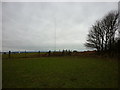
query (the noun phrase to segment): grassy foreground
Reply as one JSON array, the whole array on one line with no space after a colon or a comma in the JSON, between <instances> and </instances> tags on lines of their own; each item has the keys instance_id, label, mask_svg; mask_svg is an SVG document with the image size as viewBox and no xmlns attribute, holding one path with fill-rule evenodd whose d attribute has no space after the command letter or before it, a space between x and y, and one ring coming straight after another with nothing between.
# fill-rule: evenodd
<instances>
[{"instance_id":1,"label":"grassy foreground","mask_svg":"<svg viewBox=\"0 0 120 90\"><path fill-rule=\"evenodd\" d=\"M65 56L67 57L49 57L31 58L12 59L11 60L7 59L2 61L2 67L3 73L2 71L3 78L2 82L3 88L117 88L118 86L118 65L117 61L107 60L99 59L95 58L91 58L73 57L68 56L70 57Z\"/></svg>"}]
</instances>

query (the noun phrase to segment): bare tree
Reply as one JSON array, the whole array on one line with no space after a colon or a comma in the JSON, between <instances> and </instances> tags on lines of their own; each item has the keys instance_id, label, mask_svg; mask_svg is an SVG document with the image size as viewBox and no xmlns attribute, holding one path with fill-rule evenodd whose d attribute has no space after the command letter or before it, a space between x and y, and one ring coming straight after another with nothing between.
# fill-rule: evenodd
<instances>
[{"instance_id":1,"label":"bare tree","mask_svg":"<svg viewBox=\"0 0 120 90\"><path fill-rule=\"evenodd\" d=\"M104 36L103 38L104 34L104 30L102 29L102 25L100 21L97 21L93 26L92 24L91 30L89 32L87 42L85 45L86 47L95 48L99 51L103 50L103 46Z\"/></svg>"},{"instance_id":2,"label":"bare tree","mask_svg":"<svg viewBox=\"0 0 120 90\"><path fill-rule=\"evenodd\" d=\"M106 15L101 22L103 23L103 28L105 32L105 36L104 34L105 38L105 50L111 50L113 43L114 45L115 39L115 33L118 28L118 12L116 11L112 11Z\"/></svg>"},{"instance_id":3,"label":"bare tree","mask_svg":"<svg viewBox=\"0 0 120 90\"><path fill-rule=\"evenodd\" d=\"M98 52L99 51L104 51L111 50L112 46L114 45L115 39L115 33L117 29L118 31L118 12L116 11L112 11L108 13L103 19L98 21L93 25L92 26L89 32L87 42L85 44L86 47L92 48L96 48Z\"/></svg>"}]
</instances>

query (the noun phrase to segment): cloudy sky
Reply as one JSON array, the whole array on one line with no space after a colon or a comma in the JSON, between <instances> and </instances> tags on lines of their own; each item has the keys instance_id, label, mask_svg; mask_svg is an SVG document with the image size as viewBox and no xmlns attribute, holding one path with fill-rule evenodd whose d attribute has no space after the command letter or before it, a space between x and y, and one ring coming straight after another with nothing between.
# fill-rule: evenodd
<instances>
[{"instance_id":1,"label":"cloudy sky","mask_svg":"<svg viewBox=\"0 0 120 90\"><path fill-rule=\"evenodd\" d=\"M66 49L83 51L84 50L89 50L83 45L86 41L88 32L90 28L95 22L95 21L100 19L110 11L113 10L117 10L118 6L118 2L48 2L20 2L3 2L2 5L2 36L3 34L2 42L3 46L2 47L3 51L14 50L39 50L43 51L50 50L61 50Z\"/></svg>"}]
</instances>

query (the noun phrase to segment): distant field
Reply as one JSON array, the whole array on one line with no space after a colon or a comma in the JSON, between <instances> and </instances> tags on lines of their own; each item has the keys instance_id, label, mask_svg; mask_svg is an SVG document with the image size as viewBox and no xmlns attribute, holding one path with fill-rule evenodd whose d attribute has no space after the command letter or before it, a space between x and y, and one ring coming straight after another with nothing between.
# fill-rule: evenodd
<instances>
[{"instance_id":1,"label":"distant field","mask_svg":"<svg viewBox=\"0 0 120 90\"><path fill-rule=\"evenodd\" d=\"M25 58L34 57L40 57L38 56L43 55L47 53L48 52L39 52L41 53L35 52L31 52L33 53L13 53L10 55L10 59L11 57L12 59L15 58L24 58L27 57ZM2 57L4 59L9 59L9 54L3 54Z\"/></svg>"},{"instance_id":2,"label":"distant field","mask_svg":"<svg viewBox=\"0 0 120 90\"><path fill-rule=\"evenodd\" d=\"M117 88L118 86L118 65L117 61L103 59L95 58L69 56L64 56L66 57L50 57L30 58L23 58L7 59L3 59L2 64L3 73L2 71L3 79L3 84L2 82L3 88Z\"/></svg>"},{"instance_id":3,"label":"distant field","mask_svg":"<svg viewBox=\"0 0 120 90\"><path fill-rule=\"evenodd\" d=\"M99 55L95 52L97 51L91 51L77 52L71 52L67 51L66 53L65 50L63 54L63 52L51 52L49 55L49 52L39 52L41 53L37 52L33 52L29 53L29 52L24 53L26 52L20 53L14 53L12 52L9 56L8 52L7 54L2 54L2 58L5 59L9 59L9 58L13 59L18 58L34 58L41 57L54 56L83 56L81 57L86 56L84 57L89 56L91 57L92 55L94 57Z\"/></svg>"}]
</instances>

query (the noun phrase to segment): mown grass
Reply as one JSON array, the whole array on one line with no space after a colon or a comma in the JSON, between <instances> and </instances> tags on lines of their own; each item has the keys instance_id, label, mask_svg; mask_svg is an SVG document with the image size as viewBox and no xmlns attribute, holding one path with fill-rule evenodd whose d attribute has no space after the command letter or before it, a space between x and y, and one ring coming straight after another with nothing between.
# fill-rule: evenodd
<instances>
[{"instance_id":1,"label":"mown grass","mask_svg":"<svg viewBox=\"0 0 120 90\"><path fill-rule=\"evenodd\" d=\"M82 57L78 57L68 56L66 57L47 57L33 58L29 58L11 59L3 60L2 64L2 68L3 72L2 71L3 79L2 77L3 84L2 82L3 88L117 88L118 86L118 65L117 61L102 59L96 58Z\"/></svg>"}]
</instances>

